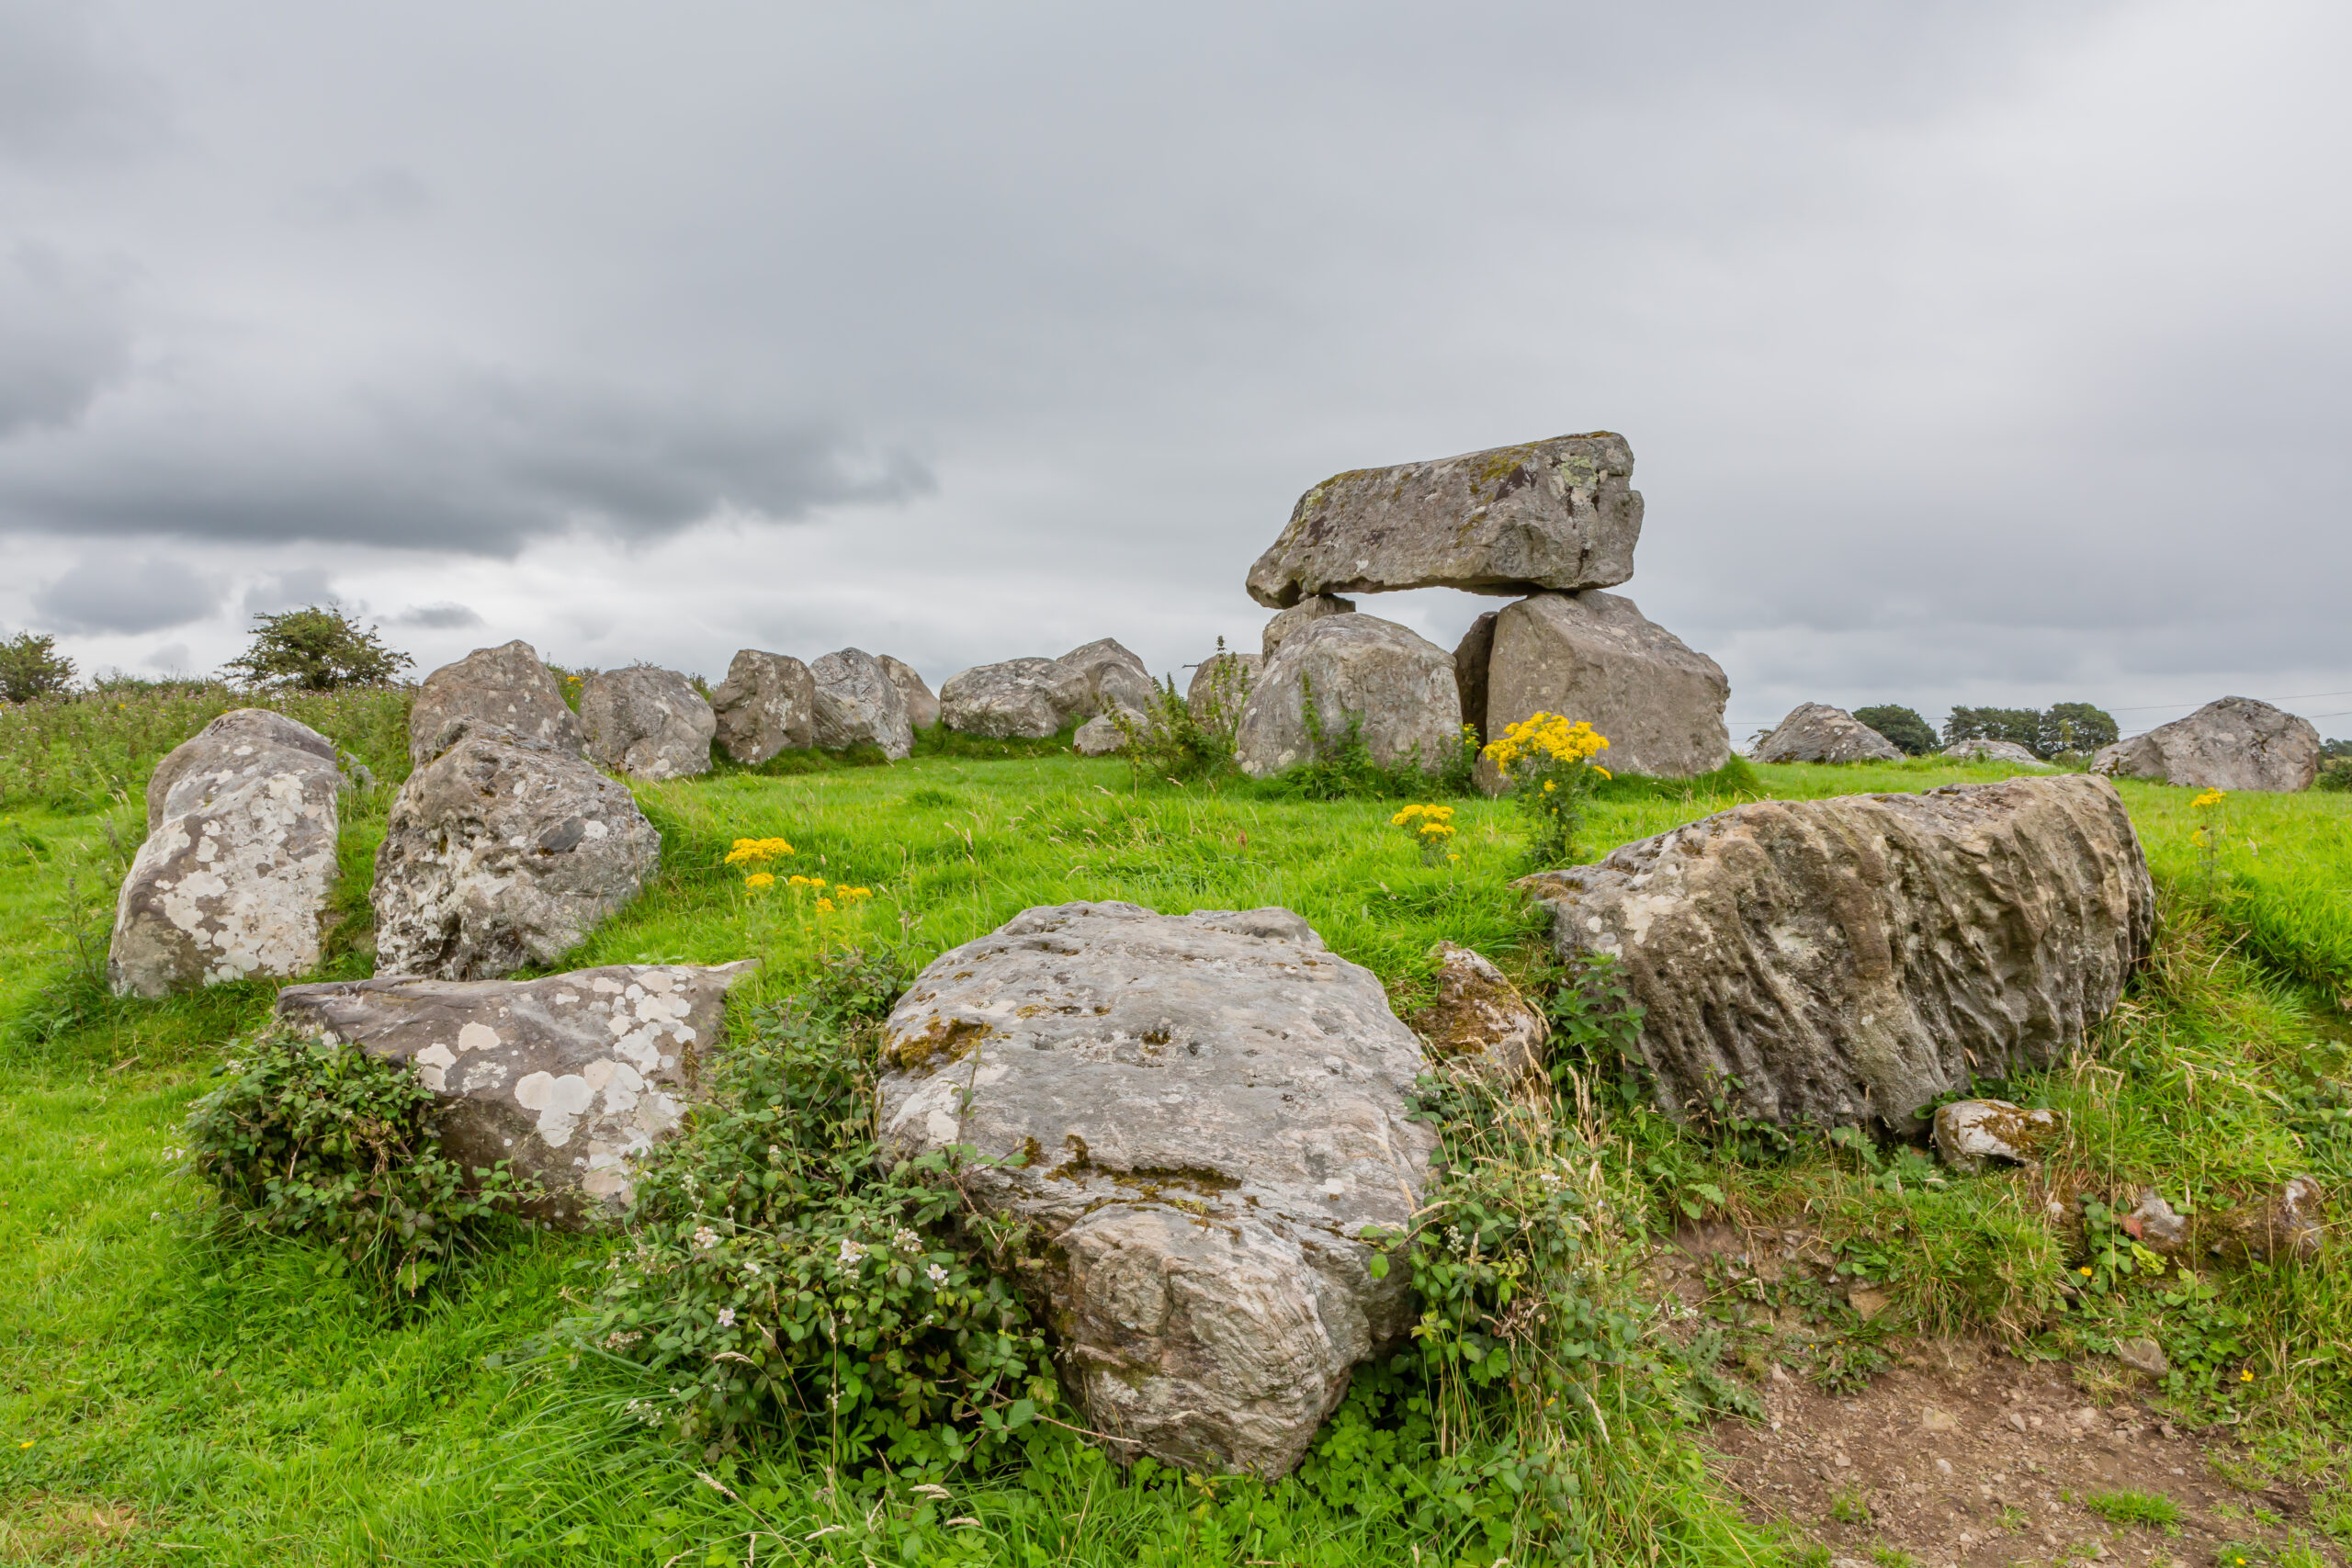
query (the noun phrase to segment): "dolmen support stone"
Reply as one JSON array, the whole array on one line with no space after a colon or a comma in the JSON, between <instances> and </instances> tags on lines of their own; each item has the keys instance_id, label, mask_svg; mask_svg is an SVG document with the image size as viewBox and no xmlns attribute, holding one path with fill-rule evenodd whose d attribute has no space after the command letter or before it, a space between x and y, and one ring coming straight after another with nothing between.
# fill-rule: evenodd
<instances>
[{"instance_id":1,"label":"dolmen support stone","mask_svg":"<svg viewBox=\"0 0 2352 1568\"><path fill-rule=\"evenodd\" d=\"M651 781L707 773L711 767L710 748L718 726L712 705L680 672L646 665L637 665L600 672L587 679L581 695L579 717L589 755L603 768Z\"/></svg>"},{"instance_id":2,"label":"dolmen support stone","mask_svg":"<svg viewBox=\"0 0 2352 1568\"><path fill-rule=\"evenodd\" d=\"M888 655L881 655L879 661L888 676L899 691L907 710L910 725L916 730L929 729L938 724L940 717L940 702L918 671L905 662Z\"/></svg>"},{"instance_id":3,"label":"dolmen support stone","mask_svg":"<svg viewBox=\"0 0 2352 1568\"><path fill-rule=\"evenodd\" d=\"M1237 727L1250 691L1254 688L1264 661L1260 654L1226 651L1214 654L1196 667L1186 691L1186 707L1194 724L1206 730L1229 736Z\"/></svg>"},{"instance_id":4,"label":"dolmen support stone","mask_svg":"<svg viewBox=\"0 0 2352 1568\"><path fill-rule=\"evenodd\" d=\"M551 964L581 942L606 918L636 898L657 871L661 839L626 788L575 752L496 728L460 719L442 728L447 748L411 774L394 801L378 855L371 899L377 918L377 974L463 980L502 976L526 965Z\"/></svg>"},{"instance_id":5,"label":"dolmen support stone","mask_svg":"<svg viewBox=\"0 0 2352 1568\"><path fill-rule=\"evenodd\" d=\"M1237 738L1238 765L1252 776L1264 777L1315 759L1316 740L1306 715L1306 692L1312 690L1317 719L1327 739L1336 741L1354 723L1374 761L1385 768L1410 764L1436 773L1460 746L1459 696L1451 655L1404 626L1368 615L1346 614L1315 620L1285 639L1275 656L1264 664L1241 714Z\"/></svg>"},{"instance_id":6,"label":"dolmen support stone","mask_svg":"<svg viewBox=\"0 0 2352 1568\"><path fill-rule=\"evenodd\" d=\"M2316 777L2324 750L2317 730L2309 721L2258 700L2232 696L2211 702L2187 717L2100 749L2091 763L2093 771L2109 775L2156 779L2177 785L2229 791L2296 792L2309 788Z\"/></svg>"},{"instance_id":7,"label":"dolmen support stone","mask_svg":"<svg viewBox=\"0 0 2352 1568\"><path fill-rule=\"evenodd\" d=\"M1748 804L1615 851L1596 865L1535 874L1521 885L1549 906L1556 950L1571 962L1608 957L1644 1011L1638 1044L1662 1110L1677 1118L1724 1093L1742 1113L1781 1123L1867 1124L1912 1136L1931 1101L1971 1082L2048 1066L2109 1012L2151 942L2155 898L2140 844L2112 784L2081 773L1932 790L1927 793Z\"/></svg>"},{"instance_id":8,"label":"dolmen support stone","mask_svg":"<svg viewBox=\"0 0 2352 1568\"><path fill-rule=\"evenodd\" d=\"M787 750L804 750L814 746L815 682L808 666L796 657L745 649L735 653L725 679L711 697L716 738L736 761L749 766L765 762Z\"/></svg>"},{"instance_id":9,"label":"dolmen support stone","mask_svg":"<svg viewBox=\"0 0 2352 1568\"><path fill-rule=\"evenodd\" d=\"M1758 762L1845 763L1868 761L1902 761L1903 752L1883 736L1841 709L1810 701L1795 708L1758 745L1752 759Z\"/></svg>"},{"instance_id":10,"label":"dolmen support stone","mask_svg":"<svg viewBox=\"0 0 2352 1568\"><path fill-rule=\"evenodd\" d=\"M865 744L876 745L891 761L903 761L912 752L913 728L905 701L877 658L851 647L821 657L810 666L815 688L814 736L817 747L834 751Z\"/></svg>"},{"instance_id":11,"label":"dolmen support stone","mask_svg":"<svg viewBox=\"0 0 2352 1568\"><path fill-rule=\"evenodd\" d=\"M1719 665L1643 616L1634 602L1617 594L1593 592L1536 594L1498 611L1492 636L1484 733L1491 743L1510 726L1543 711L1589 722L1611 743L1600 761L1612 772L1668 777L1690 777L1724 766L1732 753L1723 716L1730 688Z\"/></svg>"},{"instance_id":12,"label":"dolmen support stone","mask_svg":"<svg viewBox=\"0 0 2352 1568\"><path fill-rule=\"evenodd\" d=\"M120 887L107 961L108 984L115 994L154 998L254 976L290 976L315 967L321 955L322 915L337 874L338 791L345 786L333 742L308 727L268 709L246 708L225 713L165 756L151 776L147 791L148 831Z\"/></svg>"},{"instance_id":13,"label":"dolmen support stone","mask_svg":"<svg viewBox=\"0 0 2352 1568\"><path fill-rule=\"evenodd\" d=\"M519 639L493 649L477 649L462 660L432 671L423 683L409 716L412 765L420 767L447 747L439 737L446 725L460 717L477 720L576 754L584 748L578 717L568 705L555 679L532 646Z\"/></svg>"},{"instance_id":14,"label":"dolmen support stone","mask_svg":"<svg viewBox=\"0 0 2352 1568\"><path fill-rule=\"evenodd\" d=\"M404 977L288 987L278 994L276 1017L291 1031L409 1066L436 1099L433 1118L446 1153L469 1170L508 1159L516 1174L538 1179L546 1196L526 1211L537 1218L574 1228L624 1213L633 1201L638 1159L676 1130L698 1080L700 1058L721 1041L726 991L757 967L754 960L719 966L612 964L525 981L456 981Z\"/></svg>"},{"instance_id":15,"label":"dolmen support stone","mask_svg":"<svg viewBox=\"0 0 2352 1568\"><path fill-rule=\"evenodd\" d=\"M1085 672L1048 658L1026 657L970 668L949 678L941 688L942 721L949 730L992 739L1046 739L1090 712L1094 694Z\"/></svg>"},{"instance_id":16,"label":"dolmen support stone","mask_svg":"<svg viewBox=\"0 0 2352 1568\"><path fill-rule=\"evenodd\" d=\"M1449 458L1338 474L1302 495L1283 532L1249 571L1248 591L1261 604L1283 609L1313 595L1443 587L1501 594L1615 586L1630 579L1643 516L1642 497L1630 485L1634 457L1623 436L1603 431L1486 450Z\"/></svg>"},{"instance_id":17,"label":"dolmen support stone","mask_svg":"<svg viewBox=\"0 0 2352 1568\"><path fill-rule=\"evenodd\" d=\"M1261 632L1261 659L1271 660L1288 637L1312 621L1331 615L1355 613L1359 607L1353 600L1329 594L1317 594L1303 599L1269 618Z\"/></svg>"},{"instance_id":18,"label":"dolmen support stone","mask_svg":"<svg viewBox=\"0 0 2352 1568\"><path fill-rule=\"evenodd\" d=\"M1302 919L1283 908L1165 917L1132 904L1103 902L1030 908L990 935L944 953L925 968L886 1023L880 1113L888 1158L969 1146L961 1185L986 1214L1030 1223L1038 1240L1023 1285L1058 1336L1063 1378L1120 1459L1146 1454L1199 1470L1288 1473L1345 1391L1353 1365L1407 1333L1414 1310L1406 1269L1374 1278L1365 1227L1402 1233L1419 1204L1434 1139L1404 1098L1425 1065L1419 1041L1393 1015L1375 976L1332 954Z\"/></svg>"}]
</instances>

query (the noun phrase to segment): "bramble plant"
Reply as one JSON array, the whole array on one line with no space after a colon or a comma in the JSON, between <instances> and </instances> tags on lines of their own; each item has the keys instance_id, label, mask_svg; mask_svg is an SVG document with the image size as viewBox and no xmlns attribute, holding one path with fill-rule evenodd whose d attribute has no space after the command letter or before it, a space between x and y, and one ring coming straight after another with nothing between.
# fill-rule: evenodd
<instances>
[{"instance_id":1,"label":"bramble plant","mask_svg":"<svg viewBox=\"0 0 2352 1568\"><path fill-rule=\"evenodd\" d=\"M28 703L40 698L63 695L72 686L75 671L74 661L55 652L53 637L28 631L0 642L0 699L17 704Z\"/></svg>"},{"instance_id":2,"label":"bramble plant","mask_svg":"<svg viewBox=\"0 0 2352 1568\"><path fill-rule=\"evenodd\" d=\"M1451 846L1456 832L1452 821L1455 809L1442 805L1408 805L1391 817L1391 825L1402 829L1419 847L1424 866L1435 866L1459 861L1460 855Z\"/></svg>"},{"instance_id":3,"label":"bramble plant","mask_svg":"<svg viewBox=\"0 0 2352 1568\"><path fill-rule=\"evenodd\" d=\"M256 614L254 632L247 651L222 667L253 685L288 687L315 692L388 683L414 662L410 655L385 647L375 626L364 626L337 607L314 605L287 612Z\"/></svg>"},{"instance_id":4,"label":"bramble plant","mask_svg":"<svg viewBox=\"0 0 2352 1568\"><path fill-rule=\"evenodd\" d=\"M1566 865L1574 862L1576 833L1581 823L1583 804L1596 782L1613 775L1592 760L1611 744L1586 721L1570 722L1561 716L1540 712L1506 728L1503 737L1486 748L1486 754L1506 780L1509 792L1531 821L1529 857L1540 868Z\"/></svg>"}]
</instances>

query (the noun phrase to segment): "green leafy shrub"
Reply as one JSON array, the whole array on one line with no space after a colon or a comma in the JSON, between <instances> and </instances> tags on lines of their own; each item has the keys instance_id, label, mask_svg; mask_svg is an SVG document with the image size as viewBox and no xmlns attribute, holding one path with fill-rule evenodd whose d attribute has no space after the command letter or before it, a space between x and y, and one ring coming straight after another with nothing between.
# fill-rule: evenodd
<instances>
[{"instance_id":1,"label":"green leafy shrub","mask_svg":"<svg viewBox=\"0 0 2352 1568\"><path fill-rule=\"evenodd\" d=\"M429 1118L435 1099L408 1068L349 1045L331 1045L272 1032L249 1041L243 1055L224 1065L229 1081L193 1104L187 1125L192 1165L220 1196L222 1221L232 1229L304 1240L330 1249L341 1268L386 1296L412 1295L463 1260L491 1222L538 1196L536 1184L517 1180L505 1164L468 1171L442 1154Z\"/></svg>"},{"instance_id":2,"label":"green leafy shrub","mask_svg":"<svg viewBox=\"0 0 2352 1568\"><path fill-rule=\"evenodd\" d=\"M337 607L314 605L296 610L255 615L255 627L247 651L222 667L254 685L288 687L313 692L386 684L414 662L410 655L385 647L375 626L364 626Z\"/></svg>"},{"instance_id":3,"label":"green leafy shrub","mask_svg":"<svg viewBox=\"0 0 2352 1568\"><path fill-rule=\"evenodd\" d=\"M1220 776L1235 771L1238 722L1250 691L1250 670L1228 653L1219 637L1200 714L1195 714L1187 696L1178 693L1172 677L1162 677L1145 713L1139 716L1122 708L1109 716L1125 741L1122 752L1138 784L1146 780L1185 781Z\"/></svg>"},{"instance_id":4,"label":"green leafy shrub","mask_svg":"<svg viewBox=\"0 0 2352 1568\"><path fill-rule=\"evenodd\" d=\"M2312 788L2335 793L2352 793L2352 757L2332 756L2324 761L2315 777Z\"/></svg>"},{"instance_id":5,"label":"green leafy shrub","mask_svg":"<svg viewBox=\"0 0 2352 1568\"><path fill-rule=\"evenodd\" d=\"M1905 705L1881 705L1856 709L1851 716L1877 732L1906 755L1925 755L1937 750L1939 742L1935 730L1922 716Z\"/></svg>"},{"instance_id":6,"label":"green leafy shrub","mask_svg":"<svg viewBox=\"0 0 2352 1568\"><path fill-rule=\"evenodd\" d=\"M0 699L19 704L65 694L71 687L76 671L72 660L55 652L53 637L28 631L0 642Z\"/></svg>"}]
</instances>

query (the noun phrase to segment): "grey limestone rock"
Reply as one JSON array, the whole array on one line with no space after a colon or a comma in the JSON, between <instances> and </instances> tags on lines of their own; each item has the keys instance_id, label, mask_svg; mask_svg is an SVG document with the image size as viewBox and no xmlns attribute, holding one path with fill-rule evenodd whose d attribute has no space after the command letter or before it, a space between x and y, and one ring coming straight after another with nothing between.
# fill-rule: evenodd
<instances>
[{"instance_id":1,"label":"grey limestone rock","mask_svg":"<svg viewBox=\"0 0 2352 1568\"><path fill-rule=\"evenodd\" d=\"M509 1159L515 1173L538 1179L546 1195L526 1212L571 1228L621 1214L634 1200L633 1179L640 1156L676 1130L697 1082L701 1056L720 1042L727 989L757 967L754 960L714 967L640 964L594 967L526 981L389 978L289 987L277 999L277 1021L297 1032L409 1066L436 1099L433 1118L446 1153L469 1170Z\"/></svg>"},{"instance_id":2,"label":"grey limestone rock","mask_svg":"<svg viewBox=\"0 0 2352 1568\"><path fill-rule=\"evenodd\" d=\"M160 761L147 787L148 831L120 887L107 961L108 984L116 994L153 998L254 976L288 976L313 968L320 958L322 912L337 874L338 794L345 785L333 743L304 725L269 710L254 708L224 713Z\"/></svg>"},{"instance_id":3,"label":"grey limestone rock","mask_svg":"<svg viewBox=\"0 0 2352 1568\"><path fill-rule=\"evenodd\" d=\"M1303 494L1282 535L1250 570L1248 590L1259 603L1281 609L1310 595L1441 587L1504 594L1613 586L1630 579L1643 515L1642 497L1630 485L1634 458L1623 436L1601 431L1481 451L1449 458L1338 474Z\"/></svg>"},{"instance_id":4,"label":"grey limestone rock","mask_svg":"<svg viewBox=\"0 0 2352 1568\"><path fill-rule=\"evenodd\" d=\"M1508 606L1497 615L1488 669L1487 723L1490 743L1509 727L1542 711L1589 723L1611 744L1598 760L1613 772L1684 778L1724 766L1732 753L1723 717L1729 686L1718 664L1643 616L1633 601L1615 594L1597 592L1537 594Z\"/></svg>"},{"instance_id":5,"label":"grey limestone rock","mask_svg":"<svg viewBox=\"0 0 2352 1568\"><path fill-rule=\"evenodd\" d=\"M2157 779L2177 785L2230 791L2295 792L2311 787L2322 760L2321 738L2309 721L2258 700L2231 696L2213 701L2188 716L2101 749L2091 763L2093 771L2113 776Z\"/></svg>"},{"instance_id":6,"label":"grey limestone rock","mask_svg":"<svg viewBox=\"0 0 2352 1568\"><path fill-rule=\"evenodd\" d=\"M2052 769L2052 765L2041 760L2028 748L2012 741L1984 738L1972 738L1955 742L1944 749L1941 754L1947 759L1956 761L1996 761L2042 770Z\"/></svg>"},{"instance_id":7,"label":"grey limestone rock","mask_svg":"<svg viewBox=\"0 0 2352 1568\"><path fill-rule=\"evenodd\" d=\"M868 743L878 746L891 761L903 760L912 752L913 726L904 699L878 659L852 647L822 656L810 666L815 690L813 733L816 746L832 751Z\"/></svg>"},{"instance_id":8,"label":"grey limestone rock","mask_svg":"<svg viewBox=\"0 0 2352 1568\"><path fill-rule=\"evenodd\" d=\"M1194 724L1208 732L1231 737L1238 726L1243 709L1264 662L1259 654L1219 651L1197 666L1186 690L1186 707Z\"/></svg>"},{"instance_id":9,"label":"grey limestone rock","mask_svg":"<svg viewBox=\"0 0 2352 1568\"><path fill-rule=\"evenodd\" d=\"M1875 1123L1908 1136L1923 1106L1981 1076L2007 1076L2048 1065L2109 1011L2153 938L2154 895L2141 846L2111 783L2078 773L1896 795L1750 803L1617 850L1594 866L1536 874L1521 885L1550 907L1555 948L1569 960L1608 955L1644 1012L1638 1043L1662 1110L1678 1117L1738 1081L1734 1102L1747 1114L1784 1123Z\"/></svg>"},{"instance_id":10,"label":"grey limestone rock","mask_svg":"<svg viewBox=\"0 0 2352 1568\"><path fill-rule=\"evenodd\" d=\"M1489 680L1495 626L1501 613L1490 610L1476 617L1454 651L1454 672L1464 724L1476 732L1482 746L1491 738L1487 733Z\"/></svg>"},{"instance_id":11,"label":"grey limestone rock","mask_svg":"<svg viewBox=\"0 0 2352 1568\"><path fill-rule=\"evenodd\" d=\"M905 662L888 655L882 655L879 660L887 675L898 689L906 706L910 726L917 730L932 728L940 720L940 701L917 671Z\"/></svg>"},{"instance_id":12,"label":"grey limestone rock","mask_svg":"<svg viewBox=\"0 0 2352 1568\"><path fill-rule=\"evenodd\" d=\"M550 964L582 942L602 920L634 899L658 869L660 837L624 786L576 754L469 721L450 726L455 738L433 761L411 774L393 803L377 860L371 899L377 918L377 973L461 980L502 976L523 965Z\"/></svg>"},{"instance_id":13,"label":"grey limestone rock","mask_svg":"<svg viewBox=\"0 0 2352 1568\"><path fill-rule=\"evenodd\" d=\"M1808 702L1792 710L1758 746L1752 760L1769 763L1792 762L1842 763L1868 761L1900 761L1903 754L1892 742L1843 710L1823 704Z\"/></svg>"},{"instance_id":14,"label":"grey limestone rock","mask_svg":"<svg viewBox=\"0 0 2352 1568\"><path fill-rule=\"evenodd\" d=\"M1150 711L1159 690L1141 659L1113 638L1102 638L1064 654L1056 662L1084 676L1090 697L1089 715L1105 715L1118 707L1140 713Z\"/></svg>"},{"instance_id":15,"label":"grey limestone rock","mask_svg":"<svg viewBox=\"0 0 2352 1568\"><path fill-rule=\"evenodd\" d=\"M815 682L808 665L795 657L745 649L733 657L726 678L711 695L716 737L736 761L751 766L765 762L785 750L807 749L814 745Z\"/></svg>"},{"instance_id":16,"label":"grey limestone rock","mask_svg":"<svg viewBox=\"0 0 2352 1568\"><path fill-rule=\"evenodd\" d=\"M942 721L949 730L995 739L1047 739L1089 712L1094 696L1085 673L1052 659L1029 657L974 667L949 678L941 688Z\"/></svg>"},{"instance_id":17,"label":"grey limestone rock","mask_svg":"<svg viewBox=\"0 0 2352 1568\"><path fill-rule=\"evenodd\" d=\"M1408 1021L1435 1061L1487 1077L1505 1088L1544 1081L1550 1027L1498 966L1476 952L1443 940L1432 953L1439 961L1435 998Z\"/></svg>"},{"instance_id":18,"label":"grey limestone rock","mask_svg":"<svg viewBox=\"0 0 2352 1568\"><path fill-rule=\"evenodd\" d=\"M567 705L555 679L531 646L518 639L496 648L478 649L462 660L434 671L424 679L410 714L411 763L421 768L437 753L442 731L455 719L467 718L499 727L565 751L580 752L584 739L577 716Z\"/></svg>"},{"instance_id":19,"label":"grey limestone rock","mask_svg":"<svg viewBox=\"0 0 2352 1568\"><path fill-rule=\"evenodd\" d=\"M1425 1063L1419 1040L1392 1013L1375 976L1332 954L1302 919L1283 908L1163 917L1129 903L1080 903L1028 909L992 934L943 954L923 970L885 1025L880 1119L891 1157L970 1145L962 1185L984 1213L1029 1222L1044 1245L1025 1285L1058 1334L1063 1374L1093 1427L1127 1460L1145 1453L1193 1468L1280 1476L1294 1468L1363 1359L1400 1339L1414 1318L1407 1270L1374 1277L1365 1227L1402 1232L1418 1208L1434 1140L1404 1099Z\"/></svg>"},{"instance_id":20,"label":"grey limestone rock","mask_svg":"<svg viewBox=\"0 0 2352 1568\"><path fill-rule=\"evenodd\" d=\"M683 674L647 664L598 672L587 680L581 694L579 717L590 756L603 768L650 780L697 775L710 771L710 748L717 724L713 707Z\"/></svg>"},{"instance_id":21,"label":"grey limestone rock","mask_svg":"<svg viewBox=\"0 0 2352 1568\"><path fill-rule=\"evenodd\" d=\"M2064 1126L2059 1113L2046 1109L2029 1110L2004 1100L1982 1099L1952 1101L1937 1108L1932 1122L1932 1141L1939 1155L1947 1165L1964 1173L1980 1173L1989 1165L2023 1165L2039 1160Z\"/></svg>"},{"instance_id":22,"label":"grey limestone rock","mask_svg":"<svg viewBox=\"0 0 2352 1568\"><path fill-rule=\"evenodd\" d=\"M1097 757L1114 754L1125 749L1127 743L1126 736L1110 716L1102 715L1091 719L1078 728L1073 736L1073 749L1081 756ZM1146 722L1141 716L1128 709L1121 709L1132 724L1141 725Z\"/></svg>"},{"instance_id":23,"label":"grey limestone rock","mask_svg":"<svg viewBox=\"0 0 2352 1568\"><path fill-rule=\"evenodd\" d=\"M1238 765L1251 776L1264 777L1313 759L1314 739L1306 718L1306 692L1310 686L1325 735L1336 738L1360 716L1362 739L1377 764L1400 767L1416 759L1423 771L1437 772L1461 742L1459 695L1449 654L1402 626L1365 615L1349 614L1317 619L1285 639L1276 656L1266 662L1242 712L1237 734Z\"/></svg>"},{"instance_id":24,"label":"grey limestone rock","mask_svg":"<svg viewBox=\"0 0 2352 1568\"><path fill-rule=\"evenodd\" d=\"M1284 640L1312 621L1337 615L1355 613L1358 607L1354 600L1326 594L1306 597L1268 619L1261 632L1261 659L1272 660Z\"/></svg>"}]
</instances>

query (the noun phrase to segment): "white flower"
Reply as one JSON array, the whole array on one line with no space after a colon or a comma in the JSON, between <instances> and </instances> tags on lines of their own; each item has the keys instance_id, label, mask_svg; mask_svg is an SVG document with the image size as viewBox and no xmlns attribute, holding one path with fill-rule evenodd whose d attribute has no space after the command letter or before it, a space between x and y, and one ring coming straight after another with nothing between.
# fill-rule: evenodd
<instances>
[{"instance_id":1,"label":"white flower","mask_svg":"<svg viewBox=\"0 0 2352 1568\"><path fill-rule=\"evenodd\" d=\"M854 1239L843 1238L840 1245L838 1260L843 1267L853 1267L858 1264L865 1255L866 1249Z\"/></svg>"},{"instance_id":2,"label":"white flower","mask_svg":"<svg viewBox=\"0 0 2352 1568\"><path fill-rule=\"evenodd\" d=\"M731 1328L736 1324L737 1314L732 1307L721 1308L717 1316L718 1325L722 1328Z\"/></svg>"},{"instance_id":3,"label":"white flower","mask_svg":"<svg viewBox=\"0 0 2352 1568\"><path fill-rule=\"evenodd\" d=\"M905 1228L900 1228L894 1233L893 1245L900 1250L910 1252L920 1252L922 1248L922 1242L920 1237L910 1230Z\"/></svg>"},{"instance_id":4,"label":"white flower","mask_svg":"<svg viewBox=\"0 0 2352 1568\"><path fill-rule=\"evenodd\" d=\"M946 1269L935 1262L925 1270L934 1289L943 1288L946 1285L949 1277Z\"/></svg>"},{"instance_id":5,"label":"white flower","mask_svg":"<svg viewBox=\"0 0 2352 1568\"><path fill-rule=\"evenodd\" d=\"M709 1249L717 1245L718 1238L716 1232L707 1225L702 1225L695 1231L692 1238L695 1247L699 1249Z\"/></svg>"},{"instance_id":6,"label":"white flower","mask_svg":"<svg viewBox=\"0 0 2352 1568\"><path fill-rule=\"evenodd\" d=\"M745 1259L741 1265L742 1270L745 1274L755 1277L761 1272L759 1264L754 1260Z\"/></svg>"}]
</instances>

